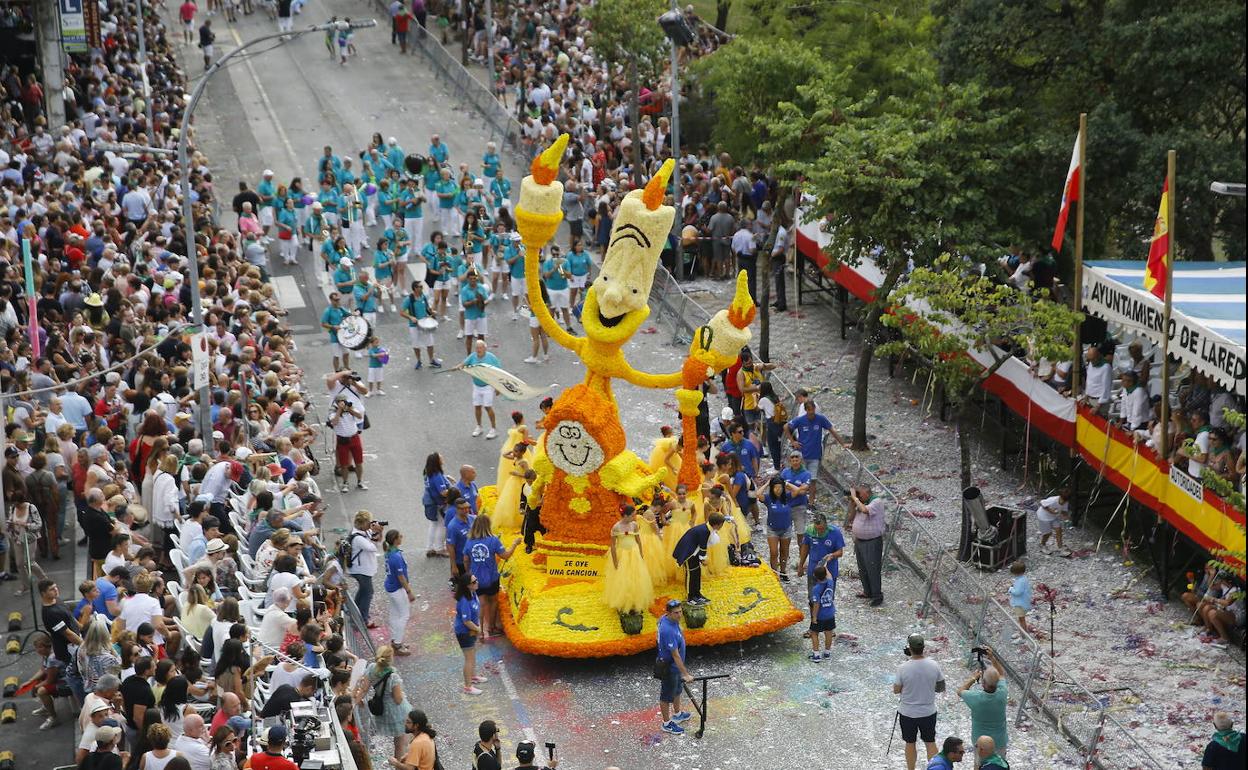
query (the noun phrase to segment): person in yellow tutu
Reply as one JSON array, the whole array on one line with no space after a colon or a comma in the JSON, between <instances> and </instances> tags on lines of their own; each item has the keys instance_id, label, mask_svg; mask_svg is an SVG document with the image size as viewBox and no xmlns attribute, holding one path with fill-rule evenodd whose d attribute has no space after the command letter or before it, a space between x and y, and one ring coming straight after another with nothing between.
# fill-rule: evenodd
<instances>
[{"instance_id":1,"label":"person in yellow tutu","mask_svg":"<svg viewBox=\"0 0 1248 770\"><path fill-rule=\"evenodd\" d=\"M605 570L604 583L604 601L619 613L646 612L654 599L654 590L644 560L636 509L632 506L625 506L621 511L620 519L611 529L611 543Z\"/></svg>"},{"instance_id":2,"label":"person in yellow tutu","mask_svg":"<svg viewBox=\"0 0 1248 770\"><path fill-rule=\"evenodd\" d=\"M661 500L657 495L653 504L640 506L637 522L644 561L654 587L659 588L675 577L674 561L665 552L657 521L664 515L669 503ZM674 569L668 569L669 562Z\"/></svg>"},{"instance_id":3,"label":"person in yellow tutu","mask_svg":"<svg viewBox=\"0 0 1248 770\"><path fill-rule=\"evenodd\" d=\"M508 435L500 455L497 480L498 498L490 517L493 527L498 530L519 530L522 521L520 507L520 493L528 466L525 455L530 445L528 437L528 429L524 422L523 412L516 411L511 414L514 426L508 430Z\"/></svg>"},{"instance_id":4,"label":"person in yellow tutu","mask_svg":"<svg viewBox=\"0 0 1248 770\"><path fill-rule=\"evenodd\" d=\"M725 521L720 530L720 536L715 544L708 545L706 563L707 575L716 576L726 573L730 565L728 549L731 544L739 553L742 530L738 519L741 515L733 509L722 485L716 484L710 490L703 504L703 516L707 521L713 513L719 513L724 516Z\"/></svg>"},{"instance_id":5,"label":"person in yellow tutu","mask_svg":"<svg viewBox=\"0 0 1248 770\"><path fill-rule=\"evenodd\" d=\"M662 532L663 553L665 558L663 559L664 573L674 580L679 574L680 567L672 556L677 543L689 528L695 524L698 513L696 505L688 496L688 490L685 484L677 484L675 491L675 496L667 513L667 521Z\"/></svg>"},{"instance_id":6,"label":"person in yellow tutu","mask_svg":"<svg viewBox=\"0 0 1248 770\"><path fill-rule=\"evenodd\" d=\"M649 459L649 467L652 473L661 474L662 484L670 489L674 489L681 465L679 437L675 435L671 426L664 425L661 429L661 437L656 440Z\"/></svg>"}]
</instances>

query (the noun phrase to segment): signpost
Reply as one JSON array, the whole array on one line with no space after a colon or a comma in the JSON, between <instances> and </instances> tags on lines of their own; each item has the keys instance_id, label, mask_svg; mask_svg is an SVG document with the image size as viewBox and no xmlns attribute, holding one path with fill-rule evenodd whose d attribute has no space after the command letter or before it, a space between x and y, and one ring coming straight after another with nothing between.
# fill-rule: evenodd
<instances>
[{"instance_id":1,"label":"signpost","mask_svg":"<svg viewBox=\"0 0 1248 770\"><path fill-rule=\"evenodd\" d=\"M84 0L58 0L62 47L65 53L88 53L88 46L86 26L86 17L84 11Z\"/></svg>"}]
</instances>

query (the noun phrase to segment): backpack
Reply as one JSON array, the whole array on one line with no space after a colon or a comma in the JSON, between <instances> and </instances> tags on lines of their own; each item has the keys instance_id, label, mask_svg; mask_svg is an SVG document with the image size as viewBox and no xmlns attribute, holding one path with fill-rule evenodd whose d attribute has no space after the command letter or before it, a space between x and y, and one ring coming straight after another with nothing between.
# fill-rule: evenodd
<instances>
[{"instance_id":1,"label":"backpack","mask_svg":"<svg viewBox=\"0 0 1248 770\"><path fill-rule=\"evenodd\" d=\"M373 686L374 690L373 694L368 701L368 706L369 712L375 716L381 716L384 712L385 705L384 700L387 694L386 684L393 671L387 671L377 683Z\"/></svg>"},{"instance_id":2,"label":"backpack","mask_svg":"<svg viewBox=\"0 0 1248 770\"><path fill-rule=\"evenodd\" d=\"M335 551L336 557L347 571L352 566L354 561L358 560L353 553L353 545L355 537L364 537L358 532L352 532L348 537L339 539L336 546Z\"/></svg>"}]
</instances>

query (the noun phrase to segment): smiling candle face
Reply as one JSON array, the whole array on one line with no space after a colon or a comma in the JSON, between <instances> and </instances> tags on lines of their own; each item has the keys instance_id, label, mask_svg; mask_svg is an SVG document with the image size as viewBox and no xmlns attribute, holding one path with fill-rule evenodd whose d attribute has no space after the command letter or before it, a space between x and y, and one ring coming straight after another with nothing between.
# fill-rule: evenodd
<instances>
[{"instance_id":1,"label":"smiling candle face","mask_svg":"<svg viewBox=\"0 0 1248 770\"><path fill-rule=\"evenodd\" d=\"M593 438L584 424L575 420L564 420L557 423L547 436L547 455L556 467L572 476L584 476L597 470L605 461L604 450L597 440Z\"/></svg>"}]
</instances>

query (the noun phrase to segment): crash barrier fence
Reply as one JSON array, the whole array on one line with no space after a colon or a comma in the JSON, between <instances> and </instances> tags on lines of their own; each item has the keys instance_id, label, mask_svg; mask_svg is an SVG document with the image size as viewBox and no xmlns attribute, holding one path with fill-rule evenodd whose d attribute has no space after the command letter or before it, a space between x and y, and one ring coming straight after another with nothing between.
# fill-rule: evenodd
<instances>
[{"instance_id":1,"label":"crash barrier fence","mask_svg":"<svg viewBox=\"0 0 1248 770\"><path fill-rule=\"evenodd\" d=\"M957 560L957 543L947 543L933 531L856 454L833 444L826 446L820 480L842 492L864 484L884 500L890 516L885 539L885 569L904 580L909 590L922 597L918 613L923 617L937 616L966 642L968 666L979 659L970 649L986 644L991 646L1016 688L1014 720L1017 726L1027 718L1043 721L1069 741L1081 755L1086 767L1108 770L1162 770L1162 764L1145 749L1116 714L1131 709L1141 695L1109 682L1094 691L1083 684L1053 658L1059 640L1042 640L1019 632L1018 622L971 565ZM668 331L671 345L686 347L697 329L709 320L712 314L689 295L667 270L660 268L650 294L654 322ZM1049 635L1050 617L1059 622L1061 597L1051 606L1040 589L1033 622ZM769 380L782 398L794 399L793 389L773 372Z\"/></svg>"}]
</instances>

